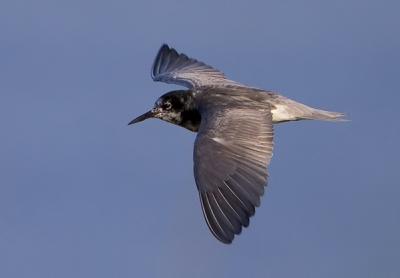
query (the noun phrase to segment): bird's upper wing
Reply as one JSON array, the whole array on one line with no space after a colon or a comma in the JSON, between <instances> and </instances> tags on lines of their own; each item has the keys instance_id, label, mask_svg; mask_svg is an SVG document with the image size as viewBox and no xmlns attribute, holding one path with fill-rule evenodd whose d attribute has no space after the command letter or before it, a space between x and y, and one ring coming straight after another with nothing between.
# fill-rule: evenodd
<instances>
[{"instance_id":1,"label":"bird's upper wing","mask_svg":"<svg viewBox=\"0 0 400 278\"><path fill-rule=\"evenodd\" d=\"M192 58L190 58L184 54L180 54L174 49L165 44L160 49L153 64L151 73L154 81L158 81L182 85L190 89L205 86L216 86L233 85L240 86L240 84L226 78L222 72L204 63Z\"/></svg>"},{"instance_id":2,"label":"bird's upper wing","mask_svg":"<svg viewBox=\"0 0 400 278\"><path fill-rule=\"evenodd\" d=\"M196 140L194 150L194 165L195 179L199 192L204 216L211 231L217 239L224 243L231 243L235 235L241 232L242 226L247 227L249 223L249 218L254 215L255 209L260 203L260 198L264 192L268 177L267 168L272 156L273 146L273 134L272 117L269 107L255 109L250 107L240 107L224 109L216 107L205 111Z\"/></svg>"}]
</instances>

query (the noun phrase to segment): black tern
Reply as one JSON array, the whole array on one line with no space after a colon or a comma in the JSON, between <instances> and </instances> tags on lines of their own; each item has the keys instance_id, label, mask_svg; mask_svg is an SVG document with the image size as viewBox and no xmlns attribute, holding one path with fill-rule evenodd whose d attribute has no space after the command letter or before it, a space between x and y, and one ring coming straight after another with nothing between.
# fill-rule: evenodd
<instances>
[{"instance_id":1,"label":"black tern","mask_svg":"<svg viewBox=\"0 0 400 278\"><path fill-rule=\"evenodd\" d=\"M226 244L232 243L235 235L241 234L242 227L248 227L250 218L255 214L255 208L259 206L261 197L267 184L268 173L267 169L273 154L273 125L278 123L302 120L315 120L340 121L344 120L344 114L312 108L273 92L247 86L229 79L220 71L202 62L187 56L164 44L160 49L153 64L151 74L153 80L186 86L189 90L175 90L162 95L151 110L132 120L129 124L137 123L149 118L157 118L197 133L193 153L195 182L198 188L203 213L209 229L218 240Z\"/></svg>"}]
</instances>

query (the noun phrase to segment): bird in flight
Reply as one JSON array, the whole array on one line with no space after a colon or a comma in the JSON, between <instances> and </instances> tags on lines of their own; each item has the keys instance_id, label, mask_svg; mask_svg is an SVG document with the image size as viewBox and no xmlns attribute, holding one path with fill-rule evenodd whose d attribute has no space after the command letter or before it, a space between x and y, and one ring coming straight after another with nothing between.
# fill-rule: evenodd
<instances>
[{"instance_id":1,"label":"bird in flight","mask_svg":"<svg viewBox=\"0 0 400 278\"><path fill-rule=\"evenodd\" d=\"M133 120L128 124L134 124L149 118L157 118L197 133L193 155L195 180L199 194L203 213L209 229L218 240L226 244L232 243L235 235L241 234L242 227L248 227L250 218L255 214L255 208L259 206L261 197L267 184L268 173L267 168L271 160L273 151L273 125L278 123L302 120L342 121L345 114L315 109L270 91L250 87L229 79L220 71L202 62L187 56L164 44L159 50L152 67L152 80L181 85L187 88L186 90L175 90L162 95L155 103L151 110Z\"/></svg>"}]
</instances>

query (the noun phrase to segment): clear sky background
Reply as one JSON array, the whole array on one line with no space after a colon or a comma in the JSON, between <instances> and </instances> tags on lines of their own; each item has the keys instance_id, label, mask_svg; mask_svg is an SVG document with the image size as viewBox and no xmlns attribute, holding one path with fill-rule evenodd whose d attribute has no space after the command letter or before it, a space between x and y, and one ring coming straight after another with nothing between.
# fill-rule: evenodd
<instances>
[{"instance_id":1,"label":"clear sky background","mask_svg":"<svg viewBox=\"0 0 400 278\"><path fill-rule=\"evenodd\" d=\"M399 1L297 1L293 0L251 1L36 1L1 0L0 8L0 278L87 277L300 277L400 277L400 174L399 141L400 64ZM157 120L152 120L136 126L126 126L130 120L150 108L159 95L178 86L152 82L149 69L161 43L168 43L180 51L204 61L222 70L232 79L255 86L276 91L312 106L347 113L351 123L304 122L289 123L276 126L276 149L270 169L271 179L262 203L249 227L229 247L220 243L209 232L202 215L192 171L192 151L195 134Z\"/></svg>"}]
</instances>

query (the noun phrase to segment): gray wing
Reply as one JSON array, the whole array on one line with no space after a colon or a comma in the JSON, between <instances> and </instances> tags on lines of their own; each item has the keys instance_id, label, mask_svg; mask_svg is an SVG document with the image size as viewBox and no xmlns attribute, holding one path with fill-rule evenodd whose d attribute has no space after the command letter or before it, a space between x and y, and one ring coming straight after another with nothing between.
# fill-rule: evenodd
<instances>
[{"instance_id":1,"label":"gray wing","mask_svg":"<svg viewBox=\"0 0 400 278\"><path fill-rule=\"evenodd\" d=\"M260 198L264 192L268 177L267 168L272 156L273 146L273 133L272 118L269 106L264 109L238 108L212 112L207 111L207 116L202 121L198 135L196 139L194 150L194 165L195 179L199 192L203 213L209 228L215 237L223 243L231 243L235 234L241 234L242 226L247 227L249 223L249 218L254 215L255 209L260 203Z\"/></svg>"},{"instance_id":2,"label":"gray wing","mask_svg":"<svg viewBox=\"0 0 400 278\"><path fill-rule=\"evenodd\" d=\"M239 86L240 84L226 78L224 74L218 70L204 63L192 58L190 58L184 54L180 54L174 49L165 44L160 49L156 57L152 67L152 80L182 85L190 89L205 86L215 86L234 85Z\"/></svg>"}]
</instances>

